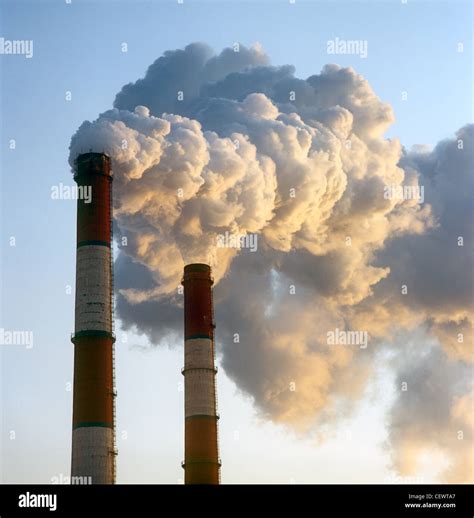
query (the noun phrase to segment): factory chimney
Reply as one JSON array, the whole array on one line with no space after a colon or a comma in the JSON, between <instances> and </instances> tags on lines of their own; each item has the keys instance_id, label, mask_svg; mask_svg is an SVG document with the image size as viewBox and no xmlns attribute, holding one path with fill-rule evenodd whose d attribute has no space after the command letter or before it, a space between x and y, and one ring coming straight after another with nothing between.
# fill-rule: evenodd
<instances>
[{"instance_id":1,"label":"factory chimney","mask_svg":"<svg viewBox=\"0 0 474 518\"><path fill-rule=\"evenodd\" d=\"M212 288L213 281L210 267L205 264L190 264L185 266L183 281L184 291L185 365L182 372L185 378L185 458L183 465L185 472L185 484L220 484L220 463L218 455L218 441L215 376L216 372L214 353L214 330Z\"/></svg>"},{"instance_id":2,"label":"factory chimney","mask_svg":"<svg viewBox=\"0 0 474 518\"><path fill-rule=\"evenodd\" d=\"M71 477L86 477L82 482L96 484L115 484L115 406L114 347L112 293L113 287L112 254L112 181L110 159L106 154L89 152L78 156L75 163L75 180L78 185L77 220L75 331L71 339L74 345L73 421Z\"/></svg>"}]
</instances>

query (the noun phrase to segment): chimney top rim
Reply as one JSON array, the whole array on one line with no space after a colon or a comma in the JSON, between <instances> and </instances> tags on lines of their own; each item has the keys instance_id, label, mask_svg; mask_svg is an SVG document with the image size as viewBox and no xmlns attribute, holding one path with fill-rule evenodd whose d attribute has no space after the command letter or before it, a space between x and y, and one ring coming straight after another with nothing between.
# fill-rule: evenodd
<instances>
[{"instance_id":1,"label":"chimney top rim","mask_svg":"<svg viewBox=\"0 0 474 518\"><path fill-rule=\"evenodd\" d=\"M193 263L185 265L184 270L185 273L192 272L206 272L210 273L211 272L211 268L208 264L202 263Z\"/></svg>"}]
</instances>

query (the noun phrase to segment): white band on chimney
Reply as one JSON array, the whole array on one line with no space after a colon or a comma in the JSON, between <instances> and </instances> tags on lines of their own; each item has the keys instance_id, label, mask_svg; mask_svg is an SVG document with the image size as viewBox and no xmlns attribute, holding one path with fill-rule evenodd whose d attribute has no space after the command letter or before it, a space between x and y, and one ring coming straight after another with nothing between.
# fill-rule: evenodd
<instances>
[{"instance_id":1,"label":"white band on chimney","mask_svg":"<svg viewBox=\"0 0 474 518\"><path fill-rule=\"evenodd\" d=\"M213 368L214 364L213 353L213 345L211 340L206 338L199 338L195 339L189 339L185 341L185 369L197 367Z\"/></svg>"},{"instance_id":2,"label":"white band on chimney","mask_svg":"<svg viewBox=\"0 0 474 518\"><path fill-rule=\"evenodd\" d=\"M72 471L74 477L91 477L90 484L109 484L112 479L113 481L114 457L113 429L106 427L81 427L73 430Z\"/></svg>"},{"instance_id":3,"label":"white band on chimney","mask_svg":"<svg viewBox=\"0 0 474 518\"><path fill-rule=\"evenodd\" d=\"M110 248L105 246L88 245L79 247L77 251L76 282L76 297L75 332L86 331L112 331L111 298L111 270L110 266L111 256Z\"/></svg>"},{"instance_id":4,"label":"white band on chimney","mask_svg":"<svg viewBox=\"0 0 474 518\"><path fill-rule=\"evenodd\" d=\"M198 415L216 416L215 385L215 374L213 356L213 345L212 340L203 338L191 339L185 341L185 417Z\"/></svg>"}]
</instances>

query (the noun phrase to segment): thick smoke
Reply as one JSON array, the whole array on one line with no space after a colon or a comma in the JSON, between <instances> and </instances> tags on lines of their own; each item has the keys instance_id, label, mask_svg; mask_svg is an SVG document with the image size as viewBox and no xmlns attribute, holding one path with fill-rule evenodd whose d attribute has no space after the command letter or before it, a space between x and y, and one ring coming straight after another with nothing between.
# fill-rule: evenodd
<instances>
[{"instance_id":1,"label":"thick smoke","mask_svg":"<svg viewBox=\"0 0 474 518\"><path fill-rule=\"evenodd\" d=\"M203 44L191 44L183 50L169 51L150 66L144 78L125 86L117 96L112 110L102 113L96 121L83 123L71 141L71 162L83 149L105 150L112 156L114 173L114 212L121 250L117 263L117 311L124 327L146 333L153 344L182 340L182 296L178 289L185 263L206 261L213 266L219 350L224 369L242 391L252 396L256 406L266 417L304 430L317 423L334 423L357 404L370 381L375 359L392 343L401 349L400 334L422 327L440 342L430 357L403 349L410 358L407 376L414 380L437 378L446 369L443 402L438 412L419 412L417 407L436 404L437 398L420 381L412 383L410 405L398 397L390 414L389 443L394 450L394 465L400 472L410 472L423 445L453 451L452 460L443 477L453 481L472 479L472 464L460 462L471 446L469 431L453 450L447 436L465 419L470 387L451 383L450 372L467 377L466 363L472 360L472 201L473 125L460 130L456 139L440 143L432 152L405 152L398 141L382 137L394 119L391 107L378 99L367 82L352 69L331 65L305 80L297 79L291 66L273 67L260 47L226 49L217 57ZM368 337L366 343L328 345L328 333L337 330ZM252 249L221 246L224 238L244 235L255 238ZM432 433L425 441L416 421L419 414L431 428L442 427L443 433ZM433 358L433 370L422 370L427 358ZM398 377L403 376L405 364L397 362Z\"/></svg>"},{"instance_id":2,"label":"thick smoke","mask_svg":"<svg viewBox=\"0 0 474 518\"><path fill-rule=\"evenodd\" d=\"M402 359L396 382L401 393L390 411L388 441L391 447L394 467L400 473L409 477L415 475L423 460L434 455L441 457L445 466L441 474L441 481L455 483L473 482L473 453L472 446L474 439L474 385L472 381L472 369L465 364L447 360L440 350L427 347Z\"/></svg>"}]
</instances>

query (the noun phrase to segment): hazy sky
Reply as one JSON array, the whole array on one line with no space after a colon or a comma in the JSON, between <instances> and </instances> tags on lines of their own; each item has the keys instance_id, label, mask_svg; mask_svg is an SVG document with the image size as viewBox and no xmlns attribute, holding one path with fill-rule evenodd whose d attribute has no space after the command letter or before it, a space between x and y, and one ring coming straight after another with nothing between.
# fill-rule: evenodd
<instances>
[{"instance_id":1,"label":"hazy sky","mask_svg":"<svg viewBox=\"0 0 474 518\"><path fill-rule=\"evenodd\" d=\"M52 476L69 476L71 434L73 345L68 341L74 325L75 241L76 208L74 201L50 199L52 185L72 184L68 163L70 137L85 119L91 120L110 107L120 87L143 76L148 66L167 49L182 48L192 42L203 41L218 52L238 41L247 46L259 41L275 65L293 64L300 79L319 72L327 62L352 67L367 79L378 96L393 107L396 119L386 136L399 138L404 146L422 144L433 146L472 120L472 2L356 2L268 1L216 2L184 0L182 5L172 1L117 2L113 1L0 1L0 38L34 40L34 57L1 55L1 258L1 328L34 331L34 348L1 346L1 441L0 472L3 482L50 482ZM222 480L226 483L264 483L383 482L394 473L388 468L389 454L385 447L384 413L392 398L393 373L381 367L373 384L351 420L330 433L324 444L318 443L316 434L302 436L258 418L250 399L240 393L221 368L218 375ZM178 483L182 477L184 412L181 371L183 352L181 343L170 343L170 348L148 349L146 337L120 333L120 322L116 322L118 483ZM368 57L326 55L326 41L336 38L368 40ZM419 472L427 483L434 480L429 460ZM413 338L425 339L421 330ZM125 42L129 51L121 52Z\"/></svg>"}]
</instances>

